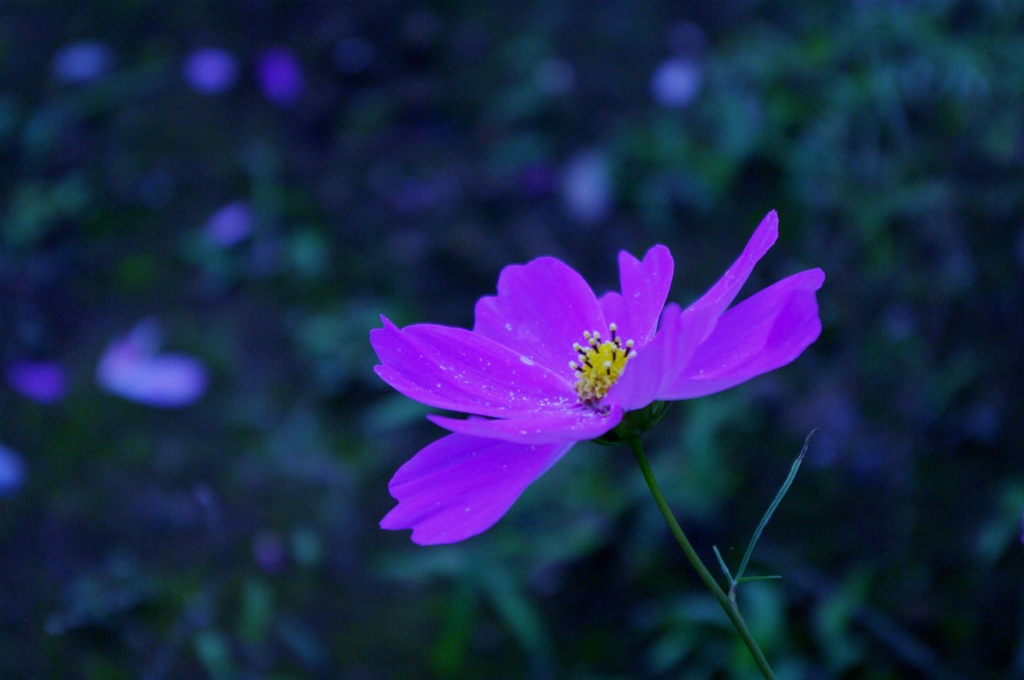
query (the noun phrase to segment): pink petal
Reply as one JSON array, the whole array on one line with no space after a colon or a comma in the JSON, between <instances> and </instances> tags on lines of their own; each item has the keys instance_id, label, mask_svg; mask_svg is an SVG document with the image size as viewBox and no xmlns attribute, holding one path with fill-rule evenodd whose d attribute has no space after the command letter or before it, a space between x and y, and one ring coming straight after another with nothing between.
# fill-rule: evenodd
<instances>
[{"instance_id":1,"label":"pink petal","mask_svg":"<svg viewBox=\"0 0 1024 680\"><path fill-rule=\"evenodd\" d=\"M601 298L601 305L606 321L617 323L619 335L627 340L634 340L638 350L653 338L672 282L674 263L669 251L664 245L658 245L648 250L642 262L623 250L619 255L620 278L622 291L620 296L612 292Z\"/></svg>"},{"instance_id":2,"label":"pink petal","mask_svg":"<svg viewBox=\"0 0 1024 680\"><path fill-rule=\"evenodd\" d=\"M505 268L498 279L498 296L481 298L476 305L474 331L514 350L536 362L572 379L572 373L568 366L576 355L572 347L573 343L582 342L583 331L598 331L607 337L607 325L593 291L579 274L559 260L545 256L524 265L513 265Z\"/></svg>"},{"instance_id":3,"label":"pink petal","mask_svg":"<svg viewBox=\"0 0 1024 680\"><path fill-rule=\"evenodd\" d=\"M718 335L717 324L734 312L725 311L742 288L756 264L774 243L778 234L777 214L772 210L762 221L748 242L742 254L707 293L685 310L673 304L667 306L662 316L659 330L655 338L632 359L622 377L605 398L605 403L619 405L626 410L642 408L657 399L677 399L693 397L726 389L760 373L754 373L742 378L743 373L739 372L726 381L710 381L707 375L695 380L691 375L691 361L705 342L731 334L736 342L745 343L746 351L753 348L755 340L738 324ZM761 358L768 364L775 355L769 351ZM693 383L682 384L693 378ZM716 343L724 349L725 343Z\"/></svg>"},{"instance_id":4,"label":"pink petal","mask_svg":"<svg viewBox=\"0 0 1024 680\"><path fill-rule=\"evenodd\" d=\"M572 447L572 443L526 445L451 434L425 447L397 471L389 484L389 492L399 503L379 522L383 529L413 529L412 540L421 545L454 543L480 533L489 528L503 516L527 486L544 473Z\"/></svg>"},{"instance_id":5,"label":"pink petal","mask_svg":"<svg viewBox=\"0 0 1024 680\"><path fill-rule=\"evenodd\" d=\"M577 402L571 383L571 370L566 366L564 377L557 375L530 359L479 334L463 329L427 324L414 325L399 329L383 316L384 328L371 331L371 342L381 362L375 369L379 376L398 391L413 399L434 407L494 417L509 417L543 410L565 408Z\"/></svg>"},{"instance_id":6,"label":"pink petal","mask_svg":"<svg viewBox=\"0 0 1024 680\"><path fill-rule=\"evenodd\" d=\"M617 291L609 291L600 297L598 301L604 317L610 323L615 322L619 328L618 335L626 339L636 339L629 335L631 326L629 320L629 312L626 306L621 293Z\"/></svg>"},{"instance_id":7,"label":"pink petal","mask_svg":"<svg viewBox=\"0 0 1024 680\"><path fill-rule=\"evenodd\" d=\"M674 380L689 363L698 346L700 339L706 337L719 319L719 311L711 306L692 306L685 310L672 302L665 308L657 335L630 360L621 378L604 399L605 404L617 404L627 411L643 408L656 399L664 399L663 386Z\"/></svg>"},{"instance_id":8,"label":"pink petal","mask_svg":"<svg viewBox=\"0 0 1024 680\"><path fill-rule=\"evenodd\" d=\"M619 424L622 417L622 408L614 407L606 412L598 412L587 407L578 406L563 411L535 413L510 419L490 419L471 417L467 419L460 419L431 415L426 416L434 423L453 432L489 439L497 439L523 444L546 444L585 441L602 436Z\"/></svg>"},{"instance_id":9,"label":"pink petal","mask_svg":"<svg viewBox=\"0 0 1024 680\"><path fill-rule=\"evenodd\" d=\"M710 334L696 349L691 360L684 367L673 372L660 389L657 399L680 399L697 397L723 390L790 363L819 336L821 327L815 293L824 282L824 273L819 269L812 269L791 276L761 291L725 313ZM684 326L676 320L668 320L667 330L674 335ZM666 346L674 341L672 337L666 336Z\"/></svg>"},{"instance_id":10,"label":"pink petal","mask_svg":"<svg viewBox=\"0 0 1024 680\"><path fill-rule=\"evenodd\" d=\"M724 312L736 297L750 275L754 267L775 242L778 236L778 220L776 212L772 210L763 219L749 240L741 255L711 289L689 307L687 311L699 311L702 315L706 312L716 316Z\"/></svg>"}]
</instances>

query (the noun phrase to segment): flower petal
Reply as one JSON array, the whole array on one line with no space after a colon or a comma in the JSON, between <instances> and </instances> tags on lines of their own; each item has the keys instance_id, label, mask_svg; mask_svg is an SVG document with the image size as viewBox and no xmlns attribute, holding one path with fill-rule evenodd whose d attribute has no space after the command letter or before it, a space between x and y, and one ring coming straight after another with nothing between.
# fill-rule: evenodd
<instances>
[{"instance_id":1,"label":"flower petal","mask_svg":"<svg viewBox=\"0 0 1024 680\"><path fill-rule=\"evenodd\" d=\"M620 337L634 340L638 351L653 338L672 282L674 263L668 248L662 245L657 245L648 250L642 262L623 250L619 255L621 287L621 298L616 301L614 293L602 297L601 303L605 319L609 322L616 322Z\"/></svg>"},{"instance_id":2,"label":"flower petal","mask_svg":"<svg viewBox=\"0 0 1024 680\"><path fill-rule=\"evenodd\" d=\"M644 408L656 399L662 399L663 386L675 379L688 364L697 348L700 338L705 337L718 320L719 312L710 306L692 307L682 311L678 305L669 304L664 311L659 329L654 339L638 351L637 356L630 360L622 376L609 392L603 403L620 405L626 411Z\"/></svg>"},{"instance_id":3,"label":"flower petal","mask_svg":"<svg viewBox=\"0 0 1024 680\"><path fill-rule=\"evenodd\" d=\"M579 274L564 263L554 258L542 257L525 264L505 267L499 278L497 296L481 298L476 305L474 331L503 345L556 372L572 377L568 364L576 357L571 345L582 340L582 332L596 330L607 335L607 325L592 289Z\"/></svg>"},{"instance_id":4,"label":"flower petal","mask_svg":"<svg viewBox=\"0 0 1024 680\"><path fill-rule=\"evenodd\" d=\"M699 299L690 306L687 311L693 310L701 312L701 317L706 312L716 315L722 314L735 298L749 277L754 267L775 242L778 236L778 220L776 212L772 210L763 219L749 240L740 256L717 282ZM713 325L705 331L710 334ZM697 340L702 341L704 336Z\"/></svg>"},{"instance_id":5,"label":"flower petal","mask_svg":"<svg viewBox=\"0 0 1024 680\"><path fill-rule=\"evenodd\" d=\"M547 409L568 407L576 401L570 380L571 372L566 367L566 377L556 375L531 359L478 334L464 329L428 324L414 325L399 329L382 316L384 327L371 331L371 342L382 363L374 368L379 376L404 395L431 406L481 415L504 417Z\"/></svg>"},{"instance_id":6,"label":"flower petal","mask_svg":"<svg viewBox=\"0 0 1024 680\"><path fill-rule=\"evenodd\" d=\"M690 361L662 383L657 399L680 399L697 397L720 391L787 364L793 360L819 336L821 327L815 294L824 282L824 273L819 269L812 269L788 277L754 295L721 316L710 335L697 347ZM681 323L670 320L667 327L680 329ZM671 343L673 338L666 338L666 343Z\"/></svg>"},{"instance_id":7,"label":"flower petal","mask_svg":"<svg viewBox=\"0 0 1024 680\"><path fill-rule=\"evenodd\" d=\"M540 412L510 419L496 419L475 418L461 419L432 415L426 416L434 423L453 432L484 438L497 439L524 444L543 444L585 441L602 436L618 425L622 417L622 408L615 407L603 413L586 407L579 406L574 408L555 412Z\"/></svg>"},{"instance_id":8,"label":"flower petal","mask_svg":"<svg viewBox=\"0 0 1024 680\"><path fill-rule=\"evenodd\" d=\"M457 434L451 434L425 447L397 471L389 484L389 492L399 503L379 522L383 529L412 529L412 541L422 545L454 543L480 533L489 528L503 516L527 486L544 473L572 447L572 443L524 445Z\"/></svg>"}]
</instances>

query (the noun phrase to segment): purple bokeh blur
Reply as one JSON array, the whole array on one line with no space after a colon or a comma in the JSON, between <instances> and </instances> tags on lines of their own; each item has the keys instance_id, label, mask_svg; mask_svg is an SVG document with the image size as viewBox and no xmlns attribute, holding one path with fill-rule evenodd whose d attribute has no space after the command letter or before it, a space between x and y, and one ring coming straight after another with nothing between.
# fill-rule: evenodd
<instances>
[{"instance_id":1,"label":"purple bokeh blur","mask_svg":"<svg viewBox=\"0 0 1024 680\"><path fill-rule=\"evenodd\" d=\"M67 391L65 370L59 363L51 361L18 361L9 365L6 372L8 384L16 391L25 396L38 402L47 404L54 403L63 399Z\"/></svg>"},{"instance_id":2,"label":"purple bokeh blur","mask_svg":"<svg viewBox=\"0 0 1024 680\"><path fill-rule=\"evenodd\" d=\"M14 451L0 444L0 497L12 495L21 486L24 476L24 464L20 455Z\"/></svg>"},{"instance_id":3,"label":"purple bokeh blur","mask_svg":"<svg viewBox=\"0 0 1024 680\"><path fill-rule=\"evenodd\" d=\"M109 344L99 362L96 378L101 387L126 399L154 407L175 408L189 405L200 399L207 389L207 375L205 367L198 359L180 354L159 354L160 332L156 321L146 320L141 322L126 336L116 339Z\"/></svg>"},{"instance_id":4,"label":"purple bokeh blur","mask_svg":"<svg viewBox=\"0 0 1024 680\"><path fill-rule=\"evenodd\" d=\"M233 87L237 78L238 66L236 58L229 52L221 48L213 47L205 47L194 50L186 59L183 69L183 74L186 80L196 91L206 94L220 94Z\"/></svg>"},{"instance_id":5,"label":"purple bokeh blur","mask_svg":"<svg viewBox=\"0 0 1024 680\"><path fill-rule=\"evenodd\" d=\"M104 75L111 69L113 61L112 50L105 44L98 41L81 41L64 46L56 51L51 61L51 72L58 81L71 84L88 82Z\"/></svg>"},{"instance_id":6,"label":"purple bokeh blur","mask_svg":"<svg viewBox=\"0 0 1024 680\"><path fill-rule=\"evenodd\" d=\"M568 214L578 222L585 224L594 224L606 216L612 206L611 175L608 158L603 152L596 150L587 150L577 154L566 163L562 176L562 200Z\"/></svg>"},{"instance_id":7,"label":"purple bokeh blur","mask_svg":"<svg viewBox=\"0 0 1024 680\"><path fill-rule=\"evenodd\" d=\"M304 88L304 77L300 63L292 53L282 48L273 48L265 51L262 55L257 65L257 76L266 96L274 103L280 106L286 106L291 104L299 98Z\"/></svg>"},{"instance_id":8,"label":"purple bokeh blur","mask_svg":"<svg viewBox=\"0 0 1024 680\"><path fill-rule=\"evenodd\" d=\"M689 104L695 99L701 88L703 77L699 67L696 63L690 60L674 58L662 62L655 71L652 76L650 85L653 96L661 105L671 108L680 108Z\"/></svg>"},{"instance_id":9,"label":"purple bokeh blur","mask_svg":"<svg viewBox=\"0 0 1024 680\"><path fill-rule=\"evenodd\" d=\"M238 200L226 204L211 215L208 219L205 226L205 233L215 244L221 247L230 247L244 240L252 232L253 215L248 203L244 201Z\"/></svg>"}]
</instances>

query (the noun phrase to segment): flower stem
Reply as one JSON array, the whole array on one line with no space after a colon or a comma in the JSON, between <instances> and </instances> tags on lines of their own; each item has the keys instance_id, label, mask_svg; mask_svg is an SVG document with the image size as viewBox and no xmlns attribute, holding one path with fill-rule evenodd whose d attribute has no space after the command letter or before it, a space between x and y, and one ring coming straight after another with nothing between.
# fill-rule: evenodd
<instances>
[{"instance_id":1,"label":"flower stem","mask_svg":"<svg viewBox=\"0 0 1024 680\"><path fill-rule=\"evenodd\" d=\"M759 669L766 680L774 680L774 675L766 658L751 634L736 605L722 589L700 559L674 516L663 495L645 455L642 443L638 436L624 439L636 458L646 482L659 509L667 522L672 533L690 562L702 580L718 601L750 652Z\"/></svg>"}]
</instances>

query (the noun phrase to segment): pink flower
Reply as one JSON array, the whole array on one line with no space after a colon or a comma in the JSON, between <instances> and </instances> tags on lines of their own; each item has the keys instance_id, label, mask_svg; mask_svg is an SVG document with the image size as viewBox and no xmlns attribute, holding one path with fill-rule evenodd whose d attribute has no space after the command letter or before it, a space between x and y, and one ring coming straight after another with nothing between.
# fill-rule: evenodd
<instances>
[{"instance_id":1,"label":"pink flower","mask_svg":"<svg viewBox=\"0 0 1024 680\"><path fill-rule=\"evenodd\" d=\"M673 275L673 260L666 246L654 246L641 261L625 252L619 254L621 289L598 298L578 273L550 256L502 270L496 296L478 300L473 331L424 323L399 329L382 316L384 327L371 331L371 342L381 362L375 369L381 378L404 395L431 406L471 414L465 419L428 415L429 420L453 432L421 450L394 474L388 489L399 504L381 520L382 529L412 529L412 541L422 544L454 543L486 530L502 516L526 488L578 443L608 434L629 414L661 401L693 398L719 392L790 363L819 336L821 327L815 293L825 281L821 269L810 269L784 279L729 308L754 267L777 239L778 220L774 210L764 218L738 259L706 294L687 308L665 303Z\"/></svg>"},{"instance_id":2,"label":"pink flower","mask_svg":"<svg viewBox=\"0 0 1024 680\"><path fill-rule=\"evenodd\" d=\"M126 336L112 342L102 356L97 369L97 381L100 386L126 399L151 406L171 408L186 406L198 400L206 392L207 376L203 364L193 357L173 354L159 354L160 332L155 322L147 320L140 323Z\"/></svg>"}]
</instances>

